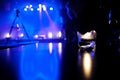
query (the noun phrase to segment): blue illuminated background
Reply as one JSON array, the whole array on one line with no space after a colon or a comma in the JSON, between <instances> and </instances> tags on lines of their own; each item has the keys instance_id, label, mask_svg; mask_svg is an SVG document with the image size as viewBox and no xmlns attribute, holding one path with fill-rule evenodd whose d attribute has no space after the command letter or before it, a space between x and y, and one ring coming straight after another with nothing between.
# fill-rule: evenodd
<instances>
[{"instance_id":1,"label":"blue illuminated background","mask_svg":"<svg viewBox=\"0 0 120 80\"><path fill-rule=\"evenodd\" d=\"M61 19L60 12L60 6L61 8L60 1L58 0L38 0L40 1L36 0L21 0L23 1L15 0L2 0L0 4L1 4L0 11L0 38L5 38L5 36L8 32L9 33L11 27L14 19L15 19L16 13L16 9L18 9L20 11L19 16L14 25L13 26L15 27L18 23L20 27L22 32L24 33L24 28L23 30L21 22L23 23L24 27L25 27L27 32L32 39L33 37L33 36L37 34L46 35L49 33L47 32L53 32L53 34L55 34L62 29L62 21L59 19ZM42 4L42 8L41 10L43 11L38 10L40 4L41 6ZM43 5L45 6L46 10L44 10ZM26 10L25 8L27 7L25 6L30 7ZM14 32L16 30L15 28L12 31ZM54 37L57 35L53 35ZM18 20L19 19L21 20Z\"/></svg>"}]
</instances>

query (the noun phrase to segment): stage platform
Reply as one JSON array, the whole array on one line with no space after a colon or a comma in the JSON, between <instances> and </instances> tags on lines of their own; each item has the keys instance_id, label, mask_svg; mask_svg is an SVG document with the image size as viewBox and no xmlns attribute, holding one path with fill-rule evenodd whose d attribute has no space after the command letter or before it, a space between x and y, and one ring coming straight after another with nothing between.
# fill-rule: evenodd
<instances>
[{"instance_id":1,"label":"stage platform","mask_svg":"<svg viewBox=\"0 0 120 80\"><path fill-rule=\"evenodd\" d=\"M26 45L36 43L57 43L66 41L63 39L23 39L19 40L11 39L1 39L0 42L0 50L3 49L15 47L23 45Z\"/></svg>"}]
</instances>

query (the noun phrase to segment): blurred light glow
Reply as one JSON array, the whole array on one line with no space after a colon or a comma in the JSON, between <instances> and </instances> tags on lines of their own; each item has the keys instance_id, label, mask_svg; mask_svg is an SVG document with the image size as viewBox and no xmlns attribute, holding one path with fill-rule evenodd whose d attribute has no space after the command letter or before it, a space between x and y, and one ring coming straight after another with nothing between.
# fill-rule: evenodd
<instances>
[{"instance_id":1,"label":"blurred light glow","mask_svg":"<svg viewBox=\"0 0 120 80\"><path fill-rule=\"evenodd\" d=\"M30 5L30 8L32 8L32 5Z\"/></svg>"},{"instance_id":2,"label":"blurred light glow","mask_svg":"<svg viewBox=\"0 0 120 80\"><path fill-rule=\"evenodd\" d=\"M49 49L50 55L52 53L53 45L52 43L49 43Z\"/></svg>"},{"instance_id":3,"label":"blurred light glow","mask_svg":"<svg viewBox=\"0 0 120 80\"><path fill-rule=\"evenodd\" d=\"M52 38L52 32L49 32L48 34L48 38Z\"/></svg>"},{"instance_id":4,"label":"blurred light glow","mask_svg":"<svg viewBox=\"0 0 120 80\"><path fill-rule=\"evenodd\" d=\"M27 11L27 8L24 8L24 11Z\"/></svg>"},{"instance_id":5,"label":"blurred light glow","mask_svg":"<svg viewBox=\"0 0 120 80\"><path fill-rule=\"evenodd\" d=\"M44 5L42 5L43 11L46 11L46 6Z\"/></svg>"},{"instance_id":6,"label":"blurred light glow","mask_svg":"<svg viewBox=\"0 0 120 80\"><path fill-rule=\"evenodd\" d=\"M17 24L16 27L19 27L19 24Z\"/></svg>"},{"instance_id":7,"label":"blurred light glow","mask_svg":"<svg viewBox=\"0 0 120 80\"><path fill-rule=\"evenodd\" d=\"M46 36L44 35L40 35L38 36L44 39L46 39Z\"/></svg>"},{"instance_id":8,"label":"blurred light glow","mask_svg":"<svg viewBox=\"0 0 120 80\"><path fill-rule=\"evenodd\" d=\"M108 23L111 24L111 20L109 20Z\"/></svg>"},{"instance_id":9,"label":"blurred light glow","mask_svg":"<svg viewBox=\"0 0 120 80\"><path fill-rule=\"evenodd\" d=\"M92 64L92 60L90 54L91 53L85 52L83 56L83 66L84 74L85 78L89 79L91 76Z\"/></svg>"},{"instance_id":10,"label":"blurred light glow","mask_svg":"<svg viewBox=\"0 0 120 80\"><path fill-rule=\"evenodd\" d=\"M31 12L32 11L35 9L31 8Z\"/></svg>"},{"instance_id":11,"label":"blurred light glow","mask_svg":"<svg viewBox=\"0 0 120 80\"><path fill-rule=\"evenodd\" d=\"M58 52L61 57L62 51L62 43L58 43Z\"/></svg>"},{"instance_id":12,"label":"blurred light glow","mask_svg":"<svg viewBox=\"0 0 120 80\"><path fill-rule=\"evenodd\" d=\"M118 23L118 20L115 20L116 24Z\"/></svg>"},{"instance_id":13,"label":"blurred light glow","mask_svg":"<svg viewBox=\"0 0 120 80\"><path fill-rule=\"evenodd\" d=\"M110 21L112 15L112 11L110 9L110 11L108 16Z\"/></svg>"},{"instance_id":14,"label":"blurred light glow","mask_svg":"<svg viewBox=\"0 0 120 80\"><path fill-rule=\"evenodd\" d=\"M37 12L38 11L41 9L37 8Z\"/></svg>"},{"instance_id":15,"label":"blurred light glow","mask_svg":"<svg viewBox=\"0 0 120 80\"><path fill-rule=\"evenodd\" d=\"M23 37L25 35L22 33L21 32L20 37Z\"/></svg>"},{"instance_id":16,"label":"blurred light glow","mask_svg":"<svg viewBox=\"0 0 120 80\"><path fill-rule=\"evenodd\" d=\"M93 51L91 51L90 54L91 56L95 56L95 52Z\"/></svg>"},{"instance_id":17,"label":"blurred light glow","mask_svg":"<svg viewBox=\"0 0 120 80\"><path fill-rule=\"evenodd\" d=\"M18 67L19 67L20 71L19 72L20 76L19 74L20 77L18 78L21 80L58 80L59 78L59 70L60 64L59 66L60 61L59 61L57 52L55 51L52 52L52 55L50 52L49 54L49 50L48 43L39 43L41 44L37 43L39 44L39 47L36 51L35 46L35 44L26 46L23 47L20 59L20 63ZM51 46L51 43L50 44Z\"/></svg>"},{"instance_id":18,"label":"blurred light glow","mask_svg":"<svg viewBox=\"0 0 120 80\"><path fill-rule=\"evenodd\" d=\"M29 8L28 4L27 6L26 4L26 8Z\"/></svg>"},{"instance_id":19,"label":"blurred light glow","mask_svg":"<svg viewBox=\"0 0 120 80\"><path fill-rule=\"evenodd\" d=\"M94 30L89 31L91 32L86 32L85 34L81 35L81 38L84 39L92 39L96 38L96 31Z\"/></svg>"},{"instance_id":20,"label":"blurred light glow","mask_svg":"<svg viewBox=\"0 0 120 80\"><path fill-rule=\"evenodd\" d=\"M38 51L39 44L38 46L38 41L36 44L36 48Z\"/></svg>"},{"instance_id":21,"label":"blurred light glow","mask_svg":"<svg viewBox=\"0 0 120 80\"><path fill-rule=\"evenodd\" d=\"M62 37L62 34L60 30L58 33L58 38Z\"/></svg>"},{"instance_id":22,"label":"blurred light glow","mask_svg":"<svg viewBox=\"0 0 120 80\"><path fill-rule=\"evenodd\" d=\"M36 8L38 9L36 10L41 12L42 10L42 4L39 4L39 8Z\"/></svg>"},{"instance_id":23,"label":"blurred light glow","mask_svg":"<svg viewBox=\"0 0 120 80\"><path fill-rule=\"evenodd\" d=\"M7 57L11 56L10 55L10 48L7 48Z\"/></svg>"},{"instance_id":24,"label":"blurred light glow","mask_svg":"<svg viewBox=\"0 0 120 80\"><path fill-rule=\"evenodd\" d=\"M83 35L82 36L83 39L91 39L91 34L92 33L88 32Z\"/></svg>"},{"instance_id":25,"label":"blurred light glow","mask_svg":"<svg viewBox=\"0 0 120 80\"><path fill-rule=\"evenodd\" d=\"M39 8L43 7L42 6L42 4L39 4Z\"/></svg>"},{"instance_id":26,"label":"blurred light glow","mask_svg":"<svg viewBox=\"0 0 120 80\"><path fill-rule=\"evenodd\" d=\"M37 39L38 37L37 33L34 37L35 38Z\"/></svg>"},{"instance_id":27,"label":"blurred light glow","mask_svg":"<svg viewBox=\"0 0 120 80\"><path fill-rule=\"evenodd\" d=\"M51 12L53 9L53 7L50 7Z\"/></svg>"},{"instance_id":28,"label":"blurred light glow","mask_svg":"<svg viewBox=\"0 0 120 80\"><path fill-rule=\"evenodd\" d=\"M8 32L5 36L6 38L10 38L10 34Z\"/></svg>"}]
</instances>

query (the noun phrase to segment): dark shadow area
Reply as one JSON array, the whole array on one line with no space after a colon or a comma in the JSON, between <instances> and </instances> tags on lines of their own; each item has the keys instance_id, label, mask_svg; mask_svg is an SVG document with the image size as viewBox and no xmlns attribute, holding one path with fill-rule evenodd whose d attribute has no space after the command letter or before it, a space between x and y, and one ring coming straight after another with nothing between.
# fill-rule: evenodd
<instances>
[{"instance_id":1,"label":"dark shadow area","mask_svg":"<svg viewBox=\"0 0 120 80\"><path fill-rule=\"evenodd\" d=\"M119 73L120 69L119 70L120 60L119 52L118 50L120 45L119 43L120 41L118 37L120 29L118 27L120 23L119 21L120 21L119 15L120 9L118 9L119 5L119 1L118 3L117 0L104 0L96 0L98 1L92 0L94 1L86 0L69 0L67 1L63 1L63 4L66 8L66 4L67 2L67 6L66 11L64 7L63 6L63 11L67 13L63 13L63 16L66 22L63 24L65 28L66 32L66 38L68 38L68 42L74 39L75 39L75 37L74 33L76 32L75 30L79 31L80 33L84 33L91 30L95 29L97 33L96 46L96 71L94 76L94 80L103 79L109 79L113 78L115 79L119 78L118 74ZM74 28L71 27L71 23L75 24ZM72 47L76 46L77 45L72 45L72 46L69 44L73 44L71 42L68 44ZM67 16L69 17L71 21L69 21L69 19L65 16ZM112 11L112 14L110 14L110 11ZM74 49L76 48L72 49L72 50L76 50ZM111 15L113 16L108 16ZM73 36L74 34L74 38ZM69 51L71 52L73 51ZM69 59L68 57L67 59ZM119 72L117 73L115 72ZM69 25L66 25L67 24Z\"/></svg>"},{"instance_id":2,"label":"dark shadow area","mask_svg":"<svg viewBox=\"0 0 120 80\"><path fill-rule=\"evenodd\" d=\"M4 56L3 57L1 52L0 54L0 80L18 80L18 74L16 73L19 73L15 70L15 66L14 68L13 65L12 66L10 62L7 62L7 61Z\"/></svg>"}]
</instances>

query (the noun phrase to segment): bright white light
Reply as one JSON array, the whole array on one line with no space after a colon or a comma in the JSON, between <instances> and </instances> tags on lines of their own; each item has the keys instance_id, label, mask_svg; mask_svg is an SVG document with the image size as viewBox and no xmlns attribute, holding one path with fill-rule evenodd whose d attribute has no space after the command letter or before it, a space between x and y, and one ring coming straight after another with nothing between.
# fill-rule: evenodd
<instances>
[{"instance_id":1,"label":"bright white light","mask_svg":"<svg viewBox=\"0 0 120 80\"><path fill-rule=\"evenodd\" d=\"M26 8L29 8L28 4L27 6L26 4Z\"/></svg>"},{"instance_id":2,"label":"bright white light","mask_svg":"<svg viewBox=\"0 0 120 80\"><path fill-rule=\"evenodd\" d=\"M24 11L27 11L27 8L24 8Z\"/></svg>"},{"instance_id":3,"label":"bright white light","mask_svg":"<svg viewBox=\"0 0 120 80\"><path fill-rule=\"evenodd\" d=\"M51 12L53 9L53 7L50 7Z\"/></svg>"},{"instance_id":4,"label":"bright white light","mask_svg":"<svg viewBox=\"0 0 120 80\"><path fill-rule=\"evenodd\" d=\"M85 78L87 78L87 79L91 77L91 73L92 65L92 60L90 54L91 53L85 52L83 56L83 67Z\"/></svg>"},{"instance_id":5,"label":"bright white light","mask_svg":"<svg viewBox=\"0 0 120 80\"><path fill-rule=\"evenodd\" d=\"M31 8L31 12L32 11L35 9Z\"/></svg>"},{"instance_id":6,"label":"bright white light","mask_svg":"<svg viewBox=\"0 0 120 80\"><path fill-rule=\"evenodd\" d=\"M46 11L46 6L44 5L42 5L43 10Z\"/></svg>"},{"instance_id":7,"label":"bright white light","mask_svg":"<svg viewBox=\"0 0 120 80\"><path fill-rule=\"evenodd\" d=\"M37 8L37 12L38 11L41 9Z\"/></svg>"},{"instance_id":8,"label":"bright white light","mask_svg":"<svg viewBox=\"0 0 120 80\"><path fill-rule=\"evenodd\" d=\"M16 27L19 27L19 24L16 24Z\"/></svg>"},{"instance_id":9,"label":"bright white light","mask_svg":"<svg viewBox=\"0 0 120 80\"><path fill-rule=\"evenodd\" d=\"M111 24L111 20L109 20L108 23Z\"/></svg>"},{"instance_id":10,"label":"bright white light","mask_svg":"<svg viewBox=\"0 0 120 80\"><path fill-rule=\"evenodd\" d=\"M41 12L42 10L42 4L39 4L39 8L36 9Z\"/></svg>"},{"instance_id":11,"label":"bright white light","mask_svg":"<svg viewBox=\"0 0 120 80\"><path fill-rule=\"evenodd\" d=\"M32 8L32 5L30 5L30 8Z\"/></svg>"},{"instance_id":12,"label":"bright white light","mask_svg":"<svg viewBox=\"0 0 120 80\"><path fill-rule=\"evenodd\" d=\"M91 32L86 32L85 34L81 35L81 38L84 39L95 39L96 37L96 31L94 30L89 31Z\"/></svg>"},{"instance_id":13,"label":"bright white light","mask_svg":"<svg viewBox=\"0 0 120 80\"><path fill-rule=\"evenodd\" d=\"M82 36L83 39L91 39L91 34L92 33L88 32L83 35Z\"/></svg>"},{"instance_id":14,"label":"bright white light","mask_svg":"<svg viewBox=\"0 0 120 80\"><path fill-rule=\"evenodd\" d=\"M58 52L61 57L62 51L62 43L58 43Z\"/></svg>"},{"instance_id":15,"label":"bright white light","mask_svg":"<svg viewBox=\"0 0 120 80\"><path fill-rule=\"evenodd\" d=\"M62 37L62 34L60 30L58 33L58 38Z\"/></svg>"},{"instance_id":16,"label":"bright white light","mask_svg":"<svg viewBox=\"0 0 120 80\"><path fill-rule=\"evenodd\" d=\"M37 51L39 46L38 43L38 42L35 44L36 46Z\"/></svg>"},{"instance_id":17,"label":"bright white light","mask_svg":"<svg viewBox=\"0 0 120 80\"><path fill-rule=\"evenodd\" d=\"M43 10L40 8L36 8L38 9L36 10L41 12Z\"/></svg>"},{"instance_id":18,"label":"bright white light","mask_svg":"<svg viewBox=\"0 0 120 80\"><path fill-rule=\"evenodd\" d=\"M38 9L36 10L41 12L43 10L40 8L36 8Z\"/></svg>"},{"instance_id":19,"label":"bright white light","mask_svg":"<svg viewBox=\"0 0 120 80\"><path fill-rule=\"evenodd\" d=\"M40 5L39 3L39 8L42 7L41 3Z\"/></svg>"},{"instance_id":20,"label":"bright white light","mask_svg":"<svg viewBox=\"0 0 120 80\"><path fill-rule=\"evenodd\" d=\"M52 32L49 32L48 34L48 38L52 38Z\"/></svg>"},{"instance_id":21,"label":"bright white light","mask_svg":"<svg viewBox=\"0 0 120 80\"><path fill-rule=\"evenodd\" d=\"M49 49L50 55L52 53L53 45L52 43L49 43Z\"/></svg>"},{"instance_id":22,"label":"bright white light","mask_svg":"<svg viewBox=\"0 0 120 80\"><path fill-rule=\"evenodd\" d=\"M10 34L8 32L5 36L6 38L10 38Z\"/></svg>"},{"instance_id":23,"label":"bright white light","mask_svg":"<svg viewBox=\"0 0 120 80\"><path fill-rule=\"evenodd\" d=\"M38 38L38 35L35 35L34 38Z\"/></svg>"},{"instance_id":24,"label":"bright white light","mask_svg":"<svg viewBox=\"0 0 120 80\"><path fill-rule=\"evenodd\" d=\"M22 33L21 32L20 37L23 37L25 35Z\"/></svg>"}]
</instances>

